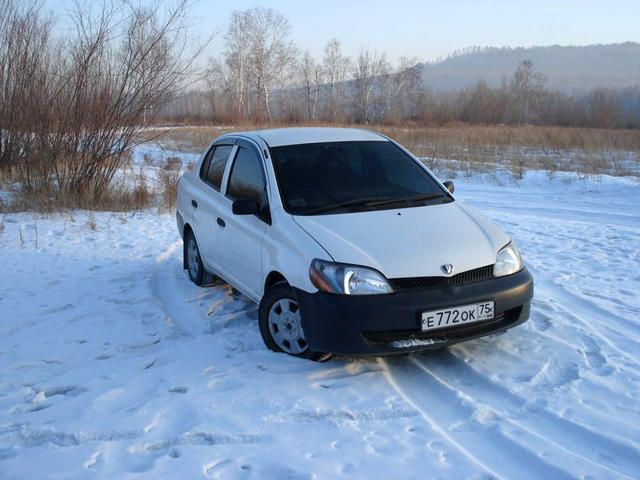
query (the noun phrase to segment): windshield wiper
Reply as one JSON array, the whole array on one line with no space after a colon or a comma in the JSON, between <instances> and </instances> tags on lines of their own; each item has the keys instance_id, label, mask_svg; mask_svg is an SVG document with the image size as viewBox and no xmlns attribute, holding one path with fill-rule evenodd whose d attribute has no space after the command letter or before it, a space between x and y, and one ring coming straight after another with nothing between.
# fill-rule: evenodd
<instances>
[{"instance_id":1,"label":"windshield wiper","mask_svg":"<svg viewBox=\"0 0 640 480\"><path fill-rule=\"evenodd\" d=\"M372 207L402 203L409 205L412 203L426 201L444 197L447 196L443 194L428 194L424 195L419 195L408 197L373 197L354 199L318 207L308 211L305 213L311 215L351 207Z\"/></svg>"},{"instance_id":2,"label":"windshield wiper","mask_svg":"<svg viewBox=\"0 0 640 480\"><path fill-rule=\"evenodd\" d=\"M366 198L359 198L322 206L307 211L306 214L315 214L322 213L334 210L339 210L344 208L365 206L366 207L373 206L394 200L398 200L397 197L370 197Z\"/></svg>"},{"instance_id":3,"label":"windshield wiper","mask_svg":"<svg viewBox=\"0 0 640 480\"><path fill-rule=\"evenodd\" d=\"M368 206L376 206L392 204L397 203L403 203L410 204L410 203L426 201L444 197L447 195L441 194L425 194L423 195L419 195L408 197L394 197L374 202L369 203Z\"/></svg>"},{"instance_id":4,"label":"windshield wiper","mask_svg":"<svg viewBox=\"0 0 640 480\"><path fill-rule=\"evenodd\" d=\"M447 197L447 195L443 194L425 194L423 195L418 195L411 197L410 196L407 200L411 202L419 202L437 199Z\"/></svg>"}]
</instances>

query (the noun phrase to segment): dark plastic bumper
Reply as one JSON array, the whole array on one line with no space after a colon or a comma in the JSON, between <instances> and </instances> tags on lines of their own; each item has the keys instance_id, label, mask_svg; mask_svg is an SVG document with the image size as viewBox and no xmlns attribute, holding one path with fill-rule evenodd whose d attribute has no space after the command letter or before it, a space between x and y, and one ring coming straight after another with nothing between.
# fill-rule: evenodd
<instances>
[{"instance_id":1,"label":"dark plastic bumper","mask_svg":"<svg viewBox=\"0 0 640 480\"><path fill-rule=\"evenodd\" d=\"M182 238L183 238L184 232L184 222L183 218L180 213L176 210L176 222L179 233L181 237Z\"/></svg>"},{"instance_id":2,"label":"dark plastic bumper","mask_svg":"<svg viewBox=\"0 0 640 480\"><path fill-rule=\"evenodd\" d=\"M309 293L299 289L294 289L300 305L305 335L312 350L351 355L384 355L439 348L459 342L504 331L524 322L529 318L530 304L533 297L533 278L527 269L506 277L465 285L381 295L359 296L334 295L321 292ZM464 305L489 300L495 300L495 318L491 320L423 332L420 326L422 312L459 305Z\"/></svg>"}]
</instances>

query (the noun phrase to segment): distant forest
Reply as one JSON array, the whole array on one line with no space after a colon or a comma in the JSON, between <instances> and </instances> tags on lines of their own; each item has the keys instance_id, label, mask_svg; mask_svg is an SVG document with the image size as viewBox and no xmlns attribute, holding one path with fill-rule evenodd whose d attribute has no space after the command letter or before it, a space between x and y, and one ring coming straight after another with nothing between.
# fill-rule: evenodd
<instances>
[{"instance_id":1,"label":"distant forest","mask_svg":"<svg viewBox=\"0 0 640 480\"><path fill-rule=\"evenodd\" d=\"M457 52L434 64L421 63L418 59L402 57L392 66L384 53L363 47L356 58L345 56L338 39L327 40L322 59L314 59L308 51L300 51L290 36L290 25L286 17L271 9L259 7L233 12L224 35L224 54L210 60L201 87L177 97L157 113L162 121L230 123L245 121L276 121L281 123L328 122L393 125L410 122L420 125L441 125L459 122L474 124L521 124L614 128L640 128L640 44L598 45L585 47L483 48L474 47Z\"/></svg>"}]
</instances>

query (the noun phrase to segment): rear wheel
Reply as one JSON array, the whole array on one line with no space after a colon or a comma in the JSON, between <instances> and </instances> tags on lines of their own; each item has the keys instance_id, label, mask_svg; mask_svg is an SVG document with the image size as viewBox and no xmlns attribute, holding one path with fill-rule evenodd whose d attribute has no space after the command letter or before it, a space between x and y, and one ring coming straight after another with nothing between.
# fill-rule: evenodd
<instances>
[{"instance_id":1,"label":"rear wheel","mask_svg":"<svg viewBox=\"0 0 640 480\"><path fill-rule=\"evenodd\" d=\"M185 236L184 255L184 264L188 272L190 280L198 286L203 286L205 282L206 273L202 262L199 249L193 232L189 230Z\"/></svg>"},{"instance_id":2,"label":"rear wheel","mask_svg":"<svg viewBox=\"0 0 640 480\"><path fill-rule=\"evenodd\" d=\"M301 312L296 298L290 287L284 282L270 287L263 297L259 307L259 322L261 335L267 347L272 351L286 353L293 356L318 361L328 360L331 355L310 350L303 329Z\"/></svg>"}]
</instances>

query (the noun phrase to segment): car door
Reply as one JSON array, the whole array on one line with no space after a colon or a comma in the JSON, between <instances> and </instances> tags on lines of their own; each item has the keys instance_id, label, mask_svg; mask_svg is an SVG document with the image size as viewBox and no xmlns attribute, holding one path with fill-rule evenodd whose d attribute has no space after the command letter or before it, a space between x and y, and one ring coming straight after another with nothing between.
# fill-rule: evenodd
<instances>
[{"instance_id":1,"label":"car door","mask_svg":"<svg viewBox=\"0 0 640 480\"><path fill-rule=\"evenodd\" d=\"M191 205L196 223L195 231L202 259L208 271L218 271L218 230L216 221L225 207L225 200L221 192L222 184L228 161L236 147L228 144L218 144L212 146L203 160L199 174L201 188L194 190Z\"/></svg>"},{"instance_id":2,"label":"car door","mask_svg":"<svg viewBox=\"0 0 640 480\"><path fill-rule=\"evenodd\" d=\"M239 289L254 299L260 298L263 283L261 262L263 236L270 223L270 216L265 172L262 159L258 149L249 141L239 141L236 149L233 153L234 157L226 181L224 215L219 219L218 226L220 230L219 255L219 262L222 274ZM256 215L236 215L232 213L232 204L234 200L243 200L246 199L255 199L259 207Z\"/></svg>"}]
</instances>

